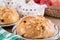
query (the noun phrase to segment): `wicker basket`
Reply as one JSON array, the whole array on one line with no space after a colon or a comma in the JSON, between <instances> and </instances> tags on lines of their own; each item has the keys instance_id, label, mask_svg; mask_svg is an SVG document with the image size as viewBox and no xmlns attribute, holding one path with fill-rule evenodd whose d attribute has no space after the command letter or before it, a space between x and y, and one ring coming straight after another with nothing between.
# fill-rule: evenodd
<instances>
[{"instance_id":1,"label":"wicker basket","mask_svg":"<svg viewBox=\"0 0 60 40\"><path fill-rule=\"evenodd\" d=\"M48 6L45 10L45 15L57 18L60 18L60 8L51 6Z\"/></svg>"}]
</instances>

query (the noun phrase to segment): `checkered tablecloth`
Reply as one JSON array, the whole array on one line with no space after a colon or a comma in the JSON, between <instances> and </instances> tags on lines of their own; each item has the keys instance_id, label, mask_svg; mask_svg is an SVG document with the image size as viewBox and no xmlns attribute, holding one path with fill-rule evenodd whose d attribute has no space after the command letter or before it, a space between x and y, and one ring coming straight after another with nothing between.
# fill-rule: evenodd
<instances>
[{"instance_id":1,"label":"checkered tablecloth","mask_svg":"<svg viewBox=\"0 0 60 40\"><path fill-rule=\"evenodd\" d=\"M19 36L8 32L5 30L0 26L0 40L23 40L22 37Z\"/></svg>"}]
</instances>

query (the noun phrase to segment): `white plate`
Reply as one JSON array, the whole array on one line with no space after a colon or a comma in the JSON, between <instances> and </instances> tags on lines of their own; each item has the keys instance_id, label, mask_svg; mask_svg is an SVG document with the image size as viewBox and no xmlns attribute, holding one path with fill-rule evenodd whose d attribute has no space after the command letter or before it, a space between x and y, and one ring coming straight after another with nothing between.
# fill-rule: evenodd
<instances>
[{"instance_id":1,"label":"white plate","mask_svg":"<svg viewBox=\"0 0 60 40\"><path fill-rule=\"evenodd\" d=\"M57 25L54 25L55 29L56 29L56 32L53 37L47 38L47 39L27 39L27 38L24 38L22 37L24 40L55 40L58 39L60 37L60 27L58 27ZM18 34L16 33L16 26L13 27L12 31L14 34ZM20 37L21 37L21 36Z\"/></svg>"},{"instance_id":2,"label":"white plate","mask_svg":"<svg viewBox=\"0 0 60 40\"><path fill-rule=\"evenodd\" d=\"M0 24L0 26L5 27L13 26L16 25L16 21L15 23L9 24Z\"/></svg>"}]
</instances>

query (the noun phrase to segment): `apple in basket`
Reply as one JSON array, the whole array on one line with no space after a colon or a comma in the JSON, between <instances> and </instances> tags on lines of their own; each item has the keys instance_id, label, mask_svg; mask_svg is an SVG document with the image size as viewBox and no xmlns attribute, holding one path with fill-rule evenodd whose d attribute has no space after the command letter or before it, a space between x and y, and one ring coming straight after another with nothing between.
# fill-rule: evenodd
<instances>
[{"instance_id":1,"label":"apple in basket","mask_svg":"<svg viewBox=\"0 0 60 40\"><path fill-rule=\"evenodd\" d=\"M40 4L45 4L51 6L52 5L52 1L50 0L40 0Z\"/></svg>"},{"instance_id":2,"label":"apple in basket","mask_svg":"<svg viewBox=\"0 0 60 40\"><path fill-rule=\"evenodd\" d=\"M60 0L53 0L55 1L52 0L52 6L59 7L60 7Z\"/></svg>"},{"instance_id":3,"label":"apple in basket","mask_svg":"<svg viewBox=\"0 0 60 40\"><path fill-rule=\"evenodd\" d=\"M35 3L41 4L52 5L52 4L51 0L34 0Z\"/></svg>"},{"instance_id":4,"label":"apple in basket","mask_svg":"<svg viewBox=\"0 0 60 40\"><path fill-rule=\"evenodd\" d=\"M34 2L40 4L40 0L34 0Z\"/></svg>"}]
</instances>

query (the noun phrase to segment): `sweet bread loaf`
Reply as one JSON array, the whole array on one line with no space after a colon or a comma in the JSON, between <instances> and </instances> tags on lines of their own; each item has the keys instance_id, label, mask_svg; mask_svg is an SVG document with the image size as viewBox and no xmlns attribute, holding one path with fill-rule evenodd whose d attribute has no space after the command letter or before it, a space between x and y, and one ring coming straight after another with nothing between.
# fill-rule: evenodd
<instances>
[{"instance_id":1,"label":"sweet bread loaf","mask_svg":"<svg viewBox=\"0 0 60 40\"><path fill-rule=\"evenodd\" d=\"M26 38L48 38L53 36L55 32L54 24L49 20L41 16L27 16L25 17L24 17L20 20L16 26L17 28L17 34Z\"/></svg>"},{"instance_id":2,"label":"sweet bread loaf","mask_svg":"<svg viewBox=\"0 0 60 40\"><path fill-rule=\"evenodd\" d=\"M19 16L17 12L13 9L12 8L4 7L0 6L0 24L10 24L18 21L19 20Z\"/></svg>"}]
</instances>

